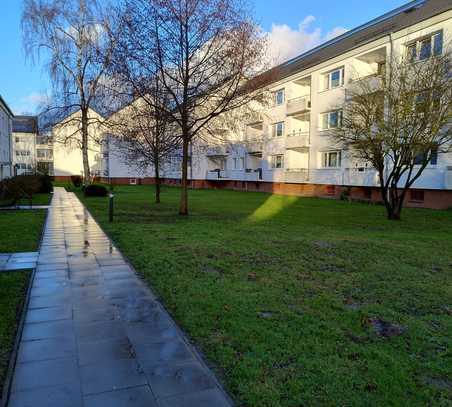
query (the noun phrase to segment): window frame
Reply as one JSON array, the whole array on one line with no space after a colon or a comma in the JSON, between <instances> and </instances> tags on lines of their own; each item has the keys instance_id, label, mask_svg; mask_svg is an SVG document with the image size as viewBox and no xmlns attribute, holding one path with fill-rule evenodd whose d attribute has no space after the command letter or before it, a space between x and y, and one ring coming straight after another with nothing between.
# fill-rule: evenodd
<instances>
[{"instance_id":1,"label":"window frame","mask_svg":"<svg viewBox=\"0 0 452 407\"><path fill-rule=\"evenodd\" d=\"M320 113L320 126L319 126L321 131L326 131L339 128L342 126L343 114L343 110L341 109L336 109L338 110L333 110L325 112ZM331 115L333 114L337 114L337 125L335 126L331 126ZM327 127L323 126L325 125L325 121L324 118L327 117L326 124L327 122Z\"/></svg>"},{"instance_id":2,"label":"window frame","mask_svg":"<svg viewBox=\"0 0 452 407\"><path fill-rule=\"evenodd\" d=\"M273 105L276 106L280 106L284 105L285 101L285 88L281 88L273 92ZM281 95L281 101L279 102L278 103L279 95Z\"/></svg>"},{"instance_id":3,"label":"window frame","mask_svg":"<svg viewBox=\"0 0 452 407\"><path fill-rule=\"evenodd\" d=\"M331 90L343 87L345 83L345 66L341 66L341 67L336 68L323 74L323 91ZM335 72L339 72L339 76L338 80L339 84L336 86L332 86L333 81L332 77Z\"/></svg>"},{"instance_id":4,"label":"window frame","mask_svg":"<svg viewBox=\"0 0 452 407\"><path fill-rule=\"evenodd\" d=\"M275 154L271 156L271 165L272 169L284 169L284 154ZM279 160L279 167L278 164L278 158Z\"/></svg>"},{"instance_id":5,"label":"window frame","mask_svg":"<svg viewBox=\"0 0 452 407\"><path fill-rule=\"evenodd\" d=\"M285 134L285 121L280 121L272 124L272 137L275 138L279 138L284 136ZM282 134L278 135L278 126L281 125L281 133Z\"/></svg>"},{"instance_id":6,"label":"window frame","mask_svg":"<svg viewBox=\"0 0 452 407\"><path fill-rule=\"evenodd\" d=\"M443 55L444 47L444 38L443 29L439 30L415 39L405 44L406 56L409 62L413 63L427 60L433 56L438 56ZM422 44L427 43L425 42L429 41L429 55L421 58ZM436 39L440 37L440 46L437 46Z\"/></svg>"},{"instance_id":7,"label":"window frame","mask_svg":"<svg viewBox=\"0 0 452 407\"><path fill-rule=\"evenodd\" d=\"M342 168L342 151L340 150L327 150L329 151L325 151L321 152L321 158L320 162L322 170L323 169L338 169ZM334 166L331 165L331 161L333 154L336 154L336 165Z\"/></svg>"}]
</instances>

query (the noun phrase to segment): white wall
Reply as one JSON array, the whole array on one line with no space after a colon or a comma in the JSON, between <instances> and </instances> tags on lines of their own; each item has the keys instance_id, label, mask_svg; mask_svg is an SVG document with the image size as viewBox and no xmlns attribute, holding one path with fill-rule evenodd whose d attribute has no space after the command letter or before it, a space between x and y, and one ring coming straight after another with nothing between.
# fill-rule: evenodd
<instances>
[{"instance_id":1,"label":"white wall","mask_svg":"<svg viewBox=\"0 0 452 407\"><path fill-rule=\"evenodd\" d=\"M12 147L11 143L12 125L12 115L0 100L0 180L7 178L13 175L12 172Z\"/></svg>"}]
</instances>

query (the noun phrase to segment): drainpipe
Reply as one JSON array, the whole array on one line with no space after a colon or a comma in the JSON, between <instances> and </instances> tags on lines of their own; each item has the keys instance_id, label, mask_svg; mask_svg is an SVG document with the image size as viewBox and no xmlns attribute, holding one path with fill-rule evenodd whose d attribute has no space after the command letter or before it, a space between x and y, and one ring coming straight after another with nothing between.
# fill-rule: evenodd
<instances>
[{"instance_id":1,"label":"drainpipe","mask_svg":"<svg viewBox=\"0 0 452 407\"><path fill-rule=\"evenodd\" d=\"M191 140L189 145L190 151L190 184L193 189L193 153L192 142Z\"/></svg>"},{"instance_id":2,"label":"drainpipe","mask_svg":"<svg viewBox=\"0 0 452 407\"><path fill-rule=\"evenodd\" d=\"M393 60L394 54L394 45L393 32L390 32L389 35L390 48L389 55L389 65L386 70L386 75L390 77L386 79L390 82L391 82L392 72L391 65ZM388 176L388 167L390 163L388 157L385 157L385 166L383 174L384 174L384 182L386 185L386 183ZM389 200L389 191L387 191L387 197Z\"/></svg>"}]
</instances>

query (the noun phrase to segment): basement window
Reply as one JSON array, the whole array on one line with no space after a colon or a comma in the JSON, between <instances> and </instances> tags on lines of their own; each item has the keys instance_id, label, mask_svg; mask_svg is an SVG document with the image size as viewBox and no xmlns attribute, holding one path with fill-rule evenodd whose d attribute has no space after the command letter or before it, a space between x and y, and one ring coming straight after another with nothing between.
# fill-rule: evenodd
<instances>
[{"instance_id":1,"label":"basement window","mask_svg":"<svg viewBox=\"0 0 452 407\"><path fill-rule=\"evenodd\" d=\"M420 190L411 190L410 193L410 201L413 202L424 202L424 191Z\"/></svg>"}]
</instances>

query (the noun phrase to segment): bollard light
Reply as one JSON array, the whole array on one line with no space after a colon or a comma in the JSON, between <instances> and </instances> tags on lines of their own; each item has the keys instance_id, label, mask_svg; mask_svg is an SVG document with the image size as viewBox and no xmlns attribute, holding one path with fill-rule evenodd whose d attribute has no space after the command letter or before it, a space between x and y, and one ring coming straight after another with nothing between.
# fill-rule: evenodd
<instances>
[{"instance_id":1,"label":"bollard light","mask_svg":"<svg viewBox=\"0 0 452 407\"><path fill-rule=\"evenodd\" d=\"M109 195L109 222L113 222L113 204L114 194L110 192Z\"/></svg>"}]
</instances>

